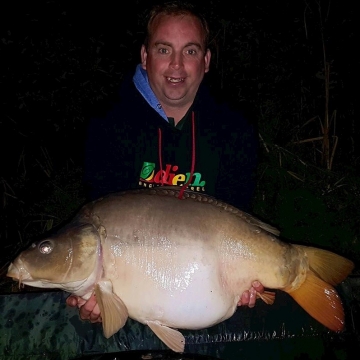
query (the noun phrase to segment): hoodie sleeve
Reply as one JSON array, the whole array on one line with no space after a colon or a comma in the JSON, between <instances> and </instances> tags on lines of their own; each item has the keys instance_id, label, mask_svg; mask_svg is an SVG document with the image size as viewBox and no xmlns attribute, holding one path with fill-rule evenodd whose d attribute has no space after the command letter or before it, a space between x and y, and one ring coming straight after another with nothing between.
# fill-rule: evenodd
<instances>
[{"instance_id":1,"label":"hoodie sleeve","mask_svg":"<svg viewBox=\"0 0 360 360\"><path fill-rule=\"evenodd\" d=\"M134 138L131 134L131 130L127 128L127 122L120 116L120 112L115 108L103 118L95 118L91 120L88 126L85 148L84 181L86 194L89 200L93 200L110 193L129 189L136 182L135 163L135 149Z\"/></svg>"},{"instance_id":2,"label":"hoodie sleeve","mask_svg":"<svg viewBox=\"0 0 360 360\"><path fill-rule=\"evenodd\" d=\"M128 73L123 81L118 93L109 109L99 117L91 119L87 127L84 162L84 173L83 177L86 194L89 200L93 200L110 193L132 189L137 187L141 168L139 168L139 159L142 153L144 144L142 132L142 119L145 117L144 112L148 107L140 94L136 89L132 81L132 74Z\"/></svg>"},{"instance_id":3,"label":"hoodie sleeve","mask_svg":"<svg viewBox=\"0 0 360 360\"><path fill-rule=\"evenodd\" d=\"M223 149L220 162L220 169L216 184L216 197L246 212L251 212L252 204L256 186L256 174L258 163L259 144L257 130L247 120L242 117L238 120L233 117L233 123L237 125L230 128L223 129L222 142Z\"/></svg>"}]
</instances>

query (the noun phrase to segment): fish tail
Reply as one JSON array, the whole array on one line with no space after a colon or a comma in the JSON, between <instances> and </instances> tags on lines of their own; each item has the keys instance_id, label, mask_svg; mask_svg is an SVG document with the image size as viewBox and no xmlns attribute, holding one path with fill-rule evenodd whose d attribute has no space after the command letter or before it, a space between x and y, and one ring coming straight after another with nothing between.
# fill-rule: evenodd
<instances>
[{"instance_id":1,"label":"fish tail","mask_svg":"<svg viewBox=\"0 0 360 360\"><path fill-rule=\"evenodd\" d=\"M302 248L305 252L309 260L309 266L312 271L323 280L328 283L334 286L338 285L340 283L351 273L354 268L354 263L346 258L327 250L316 248L297 245L297 247Z\"/></svg>"},{"instance_id":2,"label":"fish tail","mask_svg":"<svg viewBox=\"0 0 360 360\"><path fill-rule=\"evenodd\" d=\"M318 321L333 331L342 331L344 328L344 311L342 302L334 286L340 283L350 274L354 267L354 263L347 259L341 256L326 250L303 246L295 245L304 249L309 261L309 268L304 281L299 288L288 292L291 297L313 317Z\"/></svg>"}]
</instances>

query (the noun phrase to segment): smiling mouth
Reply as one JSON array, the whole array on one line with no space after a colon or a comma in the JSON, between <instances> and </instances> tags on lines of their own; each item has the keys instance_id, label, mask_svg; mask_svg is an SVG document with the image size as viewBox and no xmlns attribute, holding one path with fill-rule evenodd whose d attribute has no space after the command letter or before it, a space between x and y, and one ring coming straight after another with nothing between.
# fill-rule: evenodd
<instances>
[{"instance_id":1,"label":"smiling mouth","mask_svg":"<svg viewBox=\"0 0 360 360\"><path fill-rule=\"evenodd\" d=\"M184 81L184 78L176 78L169 77L165 78L168 79L166 80L172 83L179 83Z\"/></svg>"}]
</instances>

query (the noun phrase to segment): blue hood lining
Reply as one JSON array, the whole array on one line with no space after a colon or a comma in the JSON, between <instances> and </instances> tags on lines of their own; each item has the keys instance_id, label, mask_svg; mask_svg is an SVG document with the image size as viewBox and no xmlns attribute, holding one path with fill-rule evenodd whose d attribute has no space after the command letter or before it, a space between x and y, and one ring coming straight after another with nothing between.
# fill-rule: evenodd
<instances>
[{"instance_id":1,"label":"blue hood lining","mask_svg":"<svg viewBox=\"0 0 360 360\"><path fill-rule=\"evenodd\" d=\"M138 64L135 73L133 77L133 81L137 89L144 98L153 109L163 118L168 122L169 121L160 103L156 97L149 84L147 73L142 67L141 64Z\"/></svg>"}]
</instances>

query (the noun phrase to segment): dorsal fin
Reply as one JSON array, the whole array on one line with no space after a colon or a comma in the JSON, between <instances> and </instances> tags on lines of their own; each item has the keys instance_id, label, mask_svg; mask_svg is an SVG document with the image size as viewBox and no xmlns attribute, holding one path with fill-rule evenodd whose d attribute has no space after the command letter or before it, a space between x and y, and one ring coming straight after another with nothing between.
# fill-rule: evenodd
<instances>
[{"instance_id":1,"label":"dorsal fin","mask_svg":"<svg viewBox=\"0 0 360 360\"><path fill-rule=\"evenodd\" d=\"M183 194L183 200L190 199L194 201L211 204L212 205L218 207L239 217L251 225L256 226L276 236L279 236L280 232L279 230L272 226L263 222L255 217L231 205L212 196L187 189ZM157 195L171 196L178 197L180 192L181 188L174 186L163 186L161 187L157 187L150 189L140 189L137 191L146 191L152 194Z\"/></svg>"}]
</instances>

